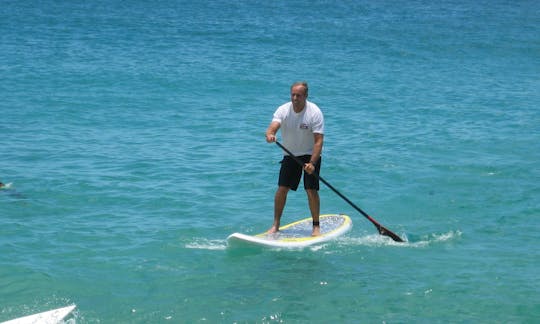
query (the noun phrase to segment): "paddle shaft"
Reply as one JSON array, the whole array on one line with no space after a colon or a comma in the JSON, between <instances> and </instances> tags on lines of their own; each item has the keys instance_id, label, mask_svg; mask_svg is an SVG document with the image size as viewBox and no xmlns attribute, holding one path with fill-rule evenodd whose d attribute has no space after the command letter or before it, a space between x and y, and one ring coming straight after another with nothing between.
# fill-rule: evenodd
<instances>
[{"instance_id":1,"label":"paddle shaft","mask_svg":"<svg viewBox=\"0 0 540 324\"><path fill-rule=\"evenodd\" d=\"M359 212L373 224L377 229L381 235L385 235L391 237L395 241L400 242L404 241L397 235L384 227L375 220L368 214L365 212L334 187L321 176L314 173L312 175L316 177L339 196ZM276 144L295 160L299 165L303 167L304 163L280 143L276 141Z\"/></svg>"}]
</instances>

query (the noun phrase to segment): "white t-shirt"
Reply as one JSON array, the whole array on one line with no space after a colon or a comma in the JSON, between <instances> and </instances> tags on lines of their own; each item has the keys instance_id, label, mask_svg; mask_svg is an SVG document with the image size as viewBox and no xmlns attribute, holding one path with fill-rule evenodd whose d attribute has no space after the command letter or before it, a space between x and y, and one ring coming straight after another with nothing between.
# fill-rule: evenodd
<instances>
[{"instance_id":1,"label":"white t-shirt","mask_svg":"<svg viewBox=\"0 0 540 324\"><path fill-rule=\"evenodd\" d=\"M311 155L314 144L314 133L324 134L324 118L322 113L318 106L312 102L306 101L306 106L300 113L296 113L293 108L292 101L282 105L274 112L272 121L276 121L280 123L283 145L296 156L307 155Z\"/></svg>"}]
</instances>

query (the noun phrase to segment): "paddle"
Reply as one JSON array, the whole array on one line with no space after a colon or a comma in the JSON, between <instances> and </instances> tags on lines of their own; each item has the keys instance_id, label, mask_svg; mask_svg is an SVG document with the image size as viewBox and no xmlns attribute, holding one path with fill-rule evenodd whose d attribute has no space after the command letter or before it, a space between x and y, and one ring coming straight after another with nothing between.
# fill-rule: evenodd
<instances>
[{"instance_id":1,"label":"paddle","mask_svg":"<svg viewBox=\"0 0 540 324\"><path fill-rule=\"evenodd\" d=\"M386 228L381 225L365 212L357 206L352 202L345 196L324 179L320 176L314 173L312 174L316 177L339 196L348 203L365 217L372 223L374 224L380 234L383 235L388 236L397 242L404 242L400 237ZM295 160L300 166L304 165L302 161L296 157L286 148L283 145L276 141L276 144L281 148Z\"/></svg>"}]
</instances>

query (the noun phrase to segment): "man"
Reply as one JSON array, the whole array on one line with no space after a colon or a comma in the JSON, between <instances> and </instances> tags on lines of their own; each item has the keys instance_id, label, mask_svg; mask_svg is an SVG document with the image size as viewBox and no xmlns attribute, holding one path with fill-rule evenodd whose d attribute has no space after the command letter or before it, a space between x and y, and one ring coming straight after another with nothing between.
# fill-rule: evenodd
<instances>
[{"instance_id":1,"label":"man","mask_svg":"<svg viewBox=\"0 0 540 324\"><path fill-rule=\"evenodd\" d=\"M274 200L274 223L267 233L274 233L279 231L280 221L286 203L287 195L290 190L296 191L304 170L304 187L306 191L313 224L312 236L320 235L319 215L320 211L319 180L312 173L319 174L321 163L321 154L323 145L324 123L323 114L317 105L307 100L308 94L308 86L306 82L296 82L290 87L291 101L280 106L275 112L272 120L266 132L266 139L268 143L275 142L277 131L281 129L283 145L304 163L301 167L292 157L285 155L281 163L278 185Z\"/></svg>"}]
</instances>

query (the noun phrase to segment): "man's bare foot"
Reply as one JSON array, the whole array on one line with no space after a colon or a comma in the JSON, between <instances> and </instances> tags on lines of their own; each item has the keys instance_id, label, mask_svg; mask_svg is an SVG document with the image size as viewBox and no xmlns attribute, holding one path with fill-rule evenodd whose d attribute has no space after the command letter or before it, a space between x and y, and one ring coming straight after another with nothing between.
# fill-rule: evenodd
<instances>
[{"instance_id":1,"label":"man's bare foot","mask_svg":"<svg viewBox=\"0 0 540 324\"><path fill-rule=\"evenodd\" d=\"M269 234L273 234L278 232L279 231L279 227L274 225L265 233Z\"/></svg>"},{"instance_id":2,"label":"man's bare foot","mask_svg":"<svg viewBox=\"0 0 540 324\"><path fill-rule=\"evenodd\" d=\"M322 235L320 233L320 226L313 226L312 235L313 236L318 236Z\"/></svg>"}]
</instances>

